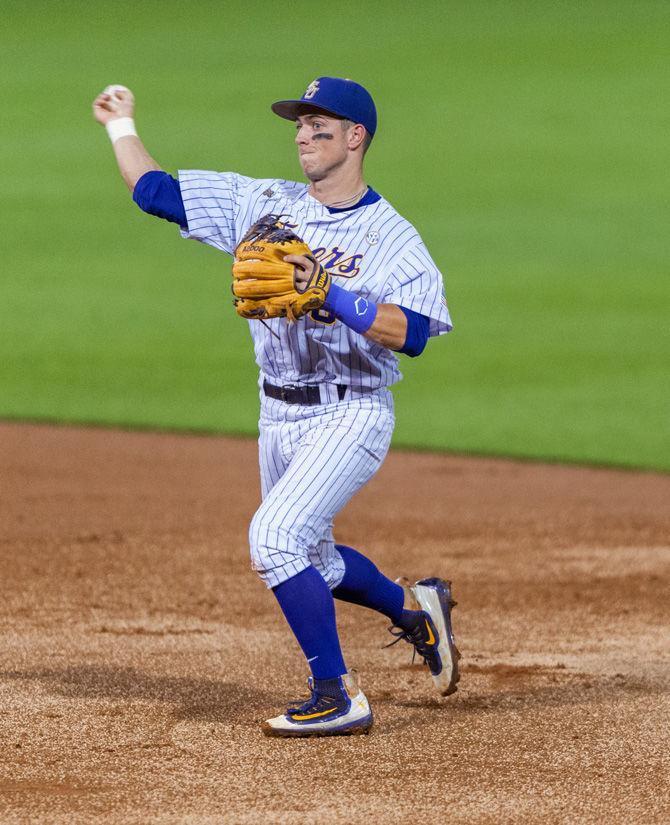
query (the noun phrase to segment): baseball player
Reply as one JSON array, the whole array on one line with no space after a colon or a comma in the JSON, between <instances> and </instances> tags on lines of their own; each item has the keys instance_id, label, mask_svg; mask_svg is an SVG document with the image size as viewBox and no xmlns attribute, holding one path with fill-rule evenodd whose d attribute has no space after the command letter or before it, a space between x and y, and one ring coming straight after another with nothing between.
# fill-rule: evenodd
<instances>
[{"instance_id":1,"label":"baseball player","mask_svg":"<svg viewBox=\"0 0 670 825\"><path fill-rule=\"evenodd\" d=\"M451 626L451 583L437 578L424 579L412 585L393 582L359 551L334 542L334 517L379 468L388 449L395 420L390 386L401 379L397 353L420 356L429 338L452 330L441 275L415 228L363 179L363 160L377 130L377 111L368 90L350 80L321 76L309 84L301 98L272 103L272 112L293 123L299 162L308 183L273 179L255 179L231 172L179 171L177 179L161 169L138 137L134 122L134 95L124 86L110 86L93 101L94 118L107 128L122 176L140 209L178 225L183 238L194 239L233 255L233 290L237 314L248 319L259 371L260 416L259 444L262 502L249 527L252 566L273 593L311 669L310 698L263 724L264 733L277 737L365 733L373 723L372 711L354 673L345 664L336 627L334 598L365 606L388 617L393 635L410 643L424 661L441 696L457 690L459 657Z\"/></svg>"}]
</instances>

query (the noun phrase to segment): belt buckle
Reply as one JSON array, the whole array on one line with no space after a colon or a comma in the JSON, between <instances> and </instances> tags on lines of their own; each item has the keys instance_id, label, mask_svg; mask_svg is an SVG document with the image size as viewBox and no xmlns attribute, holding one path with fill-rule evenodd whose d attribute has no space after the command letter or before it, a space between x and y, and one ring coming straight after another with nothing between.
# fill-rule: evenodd
<instances>
[{"instance_id":1,"label":"belt buckle","mask_svg":"<svg viewBox=\"0 0 670 825\"><path fill-rule=\"evenodd\" d=\"M280 387L281 400L286 403L290 403L289 402L290 393L298 389L297 385L293 384L288 384Z\"/></svg>"}]
</instances>

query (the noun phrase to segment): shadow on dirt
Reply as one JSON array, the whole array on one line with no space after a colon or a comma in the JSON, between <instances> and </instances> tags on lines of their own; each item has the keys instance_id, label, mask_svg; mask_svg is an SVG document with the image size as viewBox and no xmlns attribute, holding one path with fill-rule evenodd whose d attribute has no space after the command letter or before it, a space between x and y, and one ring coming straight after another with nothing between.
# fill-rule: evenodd
<instances>
[{"instance_id":1,"label":"shadow on dirt","mask_svg":"<svg viewBox=\"0 0 670 825\"><path fill-rule=\"evenodd\" d=\"M466 715L484 713L491 710L523 709L530 710L584 704L610 704L641 696L660 695L668 692L668 686L643 681L623 674L605 675L589 674L550 668L503 666L487 669L470 667L465 670L457 693L445 700L435 697L394 701L398 706L409 708L438 709ZM385 696L380 700L394 702L393 697Z\"/></svg>"},{"instance_id":2,"label":"shadow on dirt","mask_svg":"<svg viewBox=\"0 0 670 825\"><path fill-rule=\"evenodd\" d=\"M171 705L177 720L237 723L254 720L267 709L284 703L286 698L245 685L223 682L204 677L150 675L136 668L95 665L80 665L60 668L0 672L0 679L39 683L52 695L68 698L95 699L123 702L142 701ZM367 691L371 703L428 711L434 710L452 715L476 715L494 711L519 710L530 711L570 705L611 704L646 695L659 695L669 692L667 685L654 684L621 674L597 675L550 668L498 665L486 668L470 665L464 671L458 692L445 700L435 695L404 699L394 696L392 691Z\"/></svg>"},{"instance_id":3,"label":"shadow on dirt","mask_svg":"<svg viewBox=\"0 0 670 825\"><path fill-rule=\"evenodd\" d=\"M177 718L181 720L211 721L215 722L234 721L239 722L248 711L254 719L254 711L271 706L278 698L245 685L222 682L206 678L151 675L130 667L80 665L59 669L51 669L1 672L0 678L6 680L38 682L53 695L70 698L101 699L124 701L140 700L174 705Z\"/></svg>"}]
</instances>

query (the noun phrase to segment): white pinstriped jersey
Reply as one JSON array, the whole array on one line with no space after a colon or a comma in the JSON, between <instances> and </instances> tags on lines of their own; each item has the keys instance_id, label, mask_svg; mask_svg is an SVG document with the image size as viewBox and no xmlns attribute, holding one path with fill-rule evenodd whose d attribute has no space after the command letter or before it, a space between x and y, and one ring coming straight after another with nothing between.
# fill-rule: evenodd
<instances>
[{"instance_id":1,"label":"white pinstriped jersey","mask_svg":"<svg viewBox=\"0 0 670 825\"><path fill-rule=\"evenodd\" d=\"M310 247L316 257L333 275L337 284L376 303L396 304L429 317L431 337L448 332L452 327L444 293L442 277L415 228L383 198L374 203L351 210L332 213L308 193L308 184L274 179L255 179L237 174L195 170L179 170L179 180L188 226L181 236L195 239L231 254L252 223L268 213L279 214ZM249 321L261 377L275 384L343 384L360 391L389 386L402 378L395 353L371 341L319 310L292 324L277 318L267 322L279 337L279 341L260 321Z\"/></svg>"}]
</instances>

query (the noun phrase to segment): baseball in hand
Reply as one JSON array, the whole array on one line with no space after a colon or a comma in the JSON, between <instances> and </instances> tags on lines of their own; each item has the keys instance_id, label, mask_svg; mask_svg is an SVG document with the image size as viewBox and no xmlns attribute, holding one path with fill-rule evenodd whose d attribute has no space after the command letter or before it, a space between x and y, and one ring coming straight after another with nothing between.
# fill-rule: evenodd
<instances>
[{"instance_id":1,"label":"baseball in hand","mask_svg":"<svg viewBox=\"0 0 670 825\"><path fill-rule=\"evenodd\" d=\"M134 94L126 87L119 84L113 84L107 86L97 97L93 103L93 111L95 119L100 123L106 125L112 119L123 117L134 117Z\"/></svg>"},{"instance_id":2,"label":"baseball in hand","mask_svg":"<svg viewBox=\"0 0 670 825\"><path fill-rule=\"evenodd\" d=\"M107 94L110 98L109 102L110 106L113 110L118 110L118 106L126 96L124 93L127 93L132 96L132 94L128 88L120 84L108 85L104 90L102 94Z\"/></svg>"}]
</instances>

